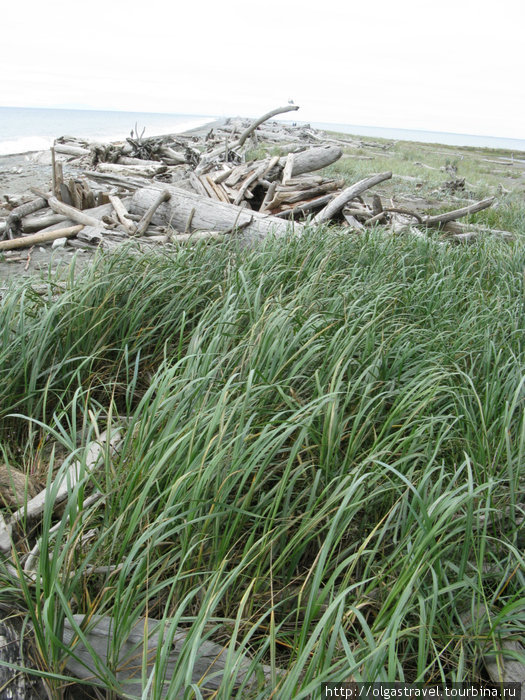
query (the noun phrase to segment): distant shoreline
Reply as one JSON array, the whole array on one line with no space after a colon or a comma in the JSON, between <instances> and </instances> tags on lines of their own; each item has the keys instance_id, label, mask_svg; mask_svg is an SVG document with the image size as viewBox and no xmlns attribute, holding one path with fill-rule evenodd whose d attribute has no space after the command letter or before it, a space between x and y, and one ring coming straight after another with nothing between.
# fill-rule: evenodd
<instances>
[{"instance_id":1,"label":"distant shoreline","mask_svg":"<svg viewBox=\"0 0 525 700\"><path fill-rule=\"evenodd\" d=\"M0 155L18 155L32 153L47 149L55 138L67 134L84 137L89 140L108 142L124 140L130 129L136 125L139 132L145 126L147 136L178 133L192 133L211 128L216 124L224 123L228 116L125 112L98 110L0 107L0 131L4 137L0 140ZM438 144L452 146L482 148L494 150L505 150L525 154L525 139L482 135L360 125L337 122L304 121L298 111L297 124L310 123L314 128L365 138ZM285 123L293 121L286 118ZM236 115L230 118L240 118ZM192 126L196 121L198 126Z\"/></svg>"}]
</instances>

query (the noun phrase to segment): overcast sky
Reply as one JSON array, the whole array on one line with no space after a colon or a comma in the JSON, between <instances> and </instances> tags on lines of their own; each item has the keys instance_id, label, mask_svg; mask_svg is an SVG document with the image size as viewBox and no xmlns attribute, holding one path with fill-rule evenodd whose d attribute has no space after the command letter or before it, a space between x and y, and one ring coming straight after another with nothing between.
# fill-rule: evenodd
<instances>
[{"instance_id":1,"label":"overcast sky","mask_svg":"<svg viewBox=\"0 0 525 700\"><path fill-rule=\"evenodd\" d=\"M88 3L75 3L70 0L4 2L1 13L0 96L2 106L71 107L194 114L254 116L292 100L301 107L296 118L304 120L525 138L525 95L524 0L377 0L367 3L350 0L308 2L219 0L212 2L150 0L141 3L119 0L92 0Z\"/></svg>"}]
</instances>

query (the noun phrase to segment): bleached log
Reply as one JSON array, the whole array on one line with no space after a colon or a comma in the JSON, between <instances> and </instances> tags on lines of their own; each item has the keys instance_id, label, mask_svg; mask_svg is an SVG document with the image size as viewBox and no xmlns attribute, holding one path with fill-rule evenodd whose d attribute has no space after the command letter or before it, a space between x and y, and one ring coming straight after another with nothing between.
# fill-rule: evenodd
<instances>
[{"instance_id":1,"label":"bleached log","mask_svg":"<svg viewBox=\"0 0 525 700\"><path fill-rule=\"evenodd\" d=\"M90 154L90 149L83 147L71 145L69 144L55 143L54 148L55 153L73 156L84 156Z\"/></svg>"},{"instance_id":2,"label":"bleached log","mask_svg":"<svg viewBox=\"0 0 525 700\"><path fill-rule=\"evenodd\" d=\"M153 223L161 225L170 225L178 231L185 231L186 225L193 208L192 226L196 229L222 231L234 229L246 225L241 238L247 242L253 242L262 239L272 231L277 235L284 235L290 227L287 223L273 216L267 216L259 212L249 211L239 206L216 201L172 186L153 185L139 190L132 196L129 208L132 213L140 214L146 211L156 199L163 188L171 193L170 202L161 204L152 219ZM303 227L299 224L294 224L294 232L301 233Z\"/></svg>"},{"instance_id":3,"label":"bleached log","mask_svg":"<svg viewBox=\"0 0 525 700\"><path fill-rule=\"evenodd\" d=\"M142 218L135 228L134 235L138 236L143 235L151 222L155 213L161 204L168 201L171 197L171 193L167 189L163 189L152 202L145 212Z\"/></svg>"},{"instance_id":4,"label":"bleached log","mask_svg":"<svg viewBox=\"0 0 525 700\"><path fill-rule=\"evenodd\" d=\"M454 220L485 209L491 206L495 202L495 197L491 197L459 209L432 216L429 216L424 219L424 223L428 226L432 226L449 222Z\"/></svg>"},{"instance_id":5,"label":"bleached log","mask_svg":"<svg viewBox=\"0 0 525 700\"><path fill-rule=\"evenodd\" d=\"M76 236L75 235L83 229L83 225L79 224L70 227L60 228L56 230L41 232L13 239L0 242L0 251L11 250L20 248L24 248L49 242L59 238Z\"/></svg>"},{"instance_id":6,"label":"bleached log","mask_svg":"<svg viewBox=\"0 0 525 700\"><path fill-rule=\"evenodd\" d=\"M84 225L93 225L102 226L102 220L104 216L111 215L114 210L112 205L108 203L93 208L87 209L82 212L92 219L95 223L90 222L90 223ZM48 226L40 231L40 233L57 230L57 229L72 226L77 222L70 218L64 218L61 222L48 225Z\"/></svg>"},{"instance_id":7,"label":"bleached log","mask_svg":"<svg viewBox=\"0 0 525 700\"><path fill-rule=\"evenodd\" d=\"M271 211L284 204L291 204L319 197L327 193L338 189L341 185L340 181L329 181L308 189L288 190L280 190L278 185L273 200L266 205L267 209Z\"/></svg>"},{"instance_id":8,"label":"bleached log","mask_svg":"<svg viewBox=\"0 0 525 700\"><path fill-rule=\"evenodd\" d=\"M288 219L298 215L302 215L312 210L324 206L334 198L334 194L329 194L303 202L301 202L287 209L285 209L274 215L279 218Z\"/></svg>"},{"instance_id":9,"label":"bleached log","mask_svg":"<svg viewBox=\"0 0 525 700\"><path fill-rule=\"evenodd\" d=\"M241 134L238 140L236 140L230 143L226 142L226 153L236 149L242 147L246 140L255 130L258 126L272 117L278 114L296 110L300 107L296 105L286 105L288 106L278 108L267 113L250 124ZM225 145L223 144L207 153L203 156L202 161L207 162L211 161L225 153Z\"/></svg>"},{"instance_id":10,"label":"bleached log","mask_svg":"<svg viewBox=\"0 0 525 700\"><path fill-rule=\"evenodd\" d=\"M64 619L63 639L64 649L71 649L71 655L65 657L65 666L70 673L95 685L103 686L98 669L99 664L106 665L108 661L108 652L111 648L111 641L117 633L115 620L108 616L94 615L86 616L75 614L72 618L76 626L84 631L81 639L68 618ZM151 617L139 618L119 644L118 659L114 665L114 675L126 697L143 697L142 677L137 671L144 662L146 678L152 674L159 646L165 645L170 624L169 620L162 622ZM228 657L228 649L210 641L203 641L192 652L191 679L203 690L206 697L211 693L216 694L224 679L224 673ZM170 638L170 652L164 668L164 683L160 690L160 698L174 697L168 689L172 677L178 670L188 631L178 627ZM258 679L251 660L244 655L236 661L236 678L232 687L244 684L248 688ZM271 667L258 665L261 675L269 680L273 677ZM95 652L95 660L89 650ZM278 676L283 672L277 668Z\"/></svg>"},{"instance_id":11,"label":"bleached log","mask_svg":"<svg viewBox=\"0 0 525 700\"><path fill-rule=\"evenodd\" d=\"M180 242L180 243L197 241L202 240L209 240L211 239L220 240L224 239L226 234L221 232L213 231L195 231L191 233L174 234L167 239L172 242Z\"/></svg>"},{"instance_id":12,"label":"bleached log","mask_svg":"<svg viewBox=\"0 0 525 700\"><path fill-rule=\"evenodd\" d=\"M488 234L508 240L515 240L515 235L508 231L491 228L483 225L475 224L468 224L457 221L452 221L446 223L442 228L443 231L453 234L462 234L470 232L478 234Z\"/></svg>"},{"instance_id":13,"label":"bleached log","mask_svg":"<svg viewBox=\"0 0 525 700\"><path fill-rule=\"evenodd\" d=\"M129 218L129 214L123 202L118 196L114 195L109 195L110 204L111 203L120 222L130 234L134 229L134 225L133 221Z\"/></svg>"},{"instance_id":14,"label":"bleached log","mask_svg":"<svg viewBox=\"0 0 525 700\"><path fill-rule=\"evenodd\" d=\"M96 468L105 450L115 450L121 440L121 433L116 429L109 433L105 430L100 436L100 442L93 441L89 446L84 460L76 460L64 471L57 475L51 487L42 491L20 508L13 513L9 521L0 524L0 551L8 555L11 547L6 548L4 544L6 530L12 531L18 522L32 521L43 513L50 493L54 495L53 507L65 500L70 492L80 480Z\"/></svg>"},{"instance_id":15,"label":"bleached log","mask_svg":"<svg viewBox=\"0 0 525 700\"><path fill-rule=\"evenodd\" d=\"M47 202L43 197L38 197L37 199L30 201L18 206L11 211L5 223L4 229L1 233L11 236L18 233L23 227L22 219L27 216L35 212L47 207Z\"/></svg>"},{"instance_id":16,"label":"bleached log","mask_svg":"<svg viewBox=\"0 0 525 700\"><path fill-rule=\"evenodd\" d=\"M347 188L314 217L311 223L319 224L327 221L334 217L349 201L360 195L368 189L392 177L392 172L388 171L364 179Z\"/></svg>"},{"instance_id":17,"label":"bleached log","mask_svg":"<svg viewBox=\"0 0 525 700\"><path fill-rule=\"evenodd\" d=\"M247 139L257 128L261 124L279 114L295 111L299 109L299 105L286 105L286 106L277 108L266 113L256 120L246 129L242 133L238 141L237 146L240 147L244 144Z\"/></svg>"},{"instance_id":18,"label":"bleached log","mask_svg":"<svg viewBox=\"0 0 525 700\"><path fill-rule=\"evenodd\" d=\"M134 157L126 156L120 156L118 159L117 164L122 165L131 165L146 166L157 167L162 165L162 163L158 161L142 159Z\"/></svg>"},{"instance_id":19,"label":"bleached log","mask_svg":"<svg viewBox=\"0 0 525 700\"><path fill-rule=\"evenodd\" d=\"M144 181L135 177L125 177L120 175L105 173L101 173L97 171L85 171L84 176L88 179L106 183L132 191L144 186Z\"/></svg>"},{"instance_id":20,"label":"bleached log","mask_svg":"<svg viewBox=\"0 0 525 700\"><path fill-rule=\"evenodd\" d=\"M74 207L67 205L60 201L55 197L52 196L48 198L49 206L57 213L64 215L76 222L83 225L92 226L97 226L101 225L101 221L88 214L84 211L80 211Z\"/></svg>"},{"instance_id":21,"label":"bleached log","mask_svg":"<svg viewBox=\"0 0 525 700\"><path fill-rule=\"evenodd\" d=\"M274 156L269 162L264 161L243 183L234 201L234 204L239 204L242 200L247 192L248 188L256 181L260 178L263 178L268 171L279 161L278 156Z\"/></svg>"},{"instance_id":22,"label":"bleached log","mask_svg":"<svg viewBox=\"0 0 525 700\"><path fill-rule=\"evenodd\" d=\"M78 232L77 237L80 241L87 243L91 246L99 246L102 242L104 235L105 230L100 227L85 226L83 229Z\"/></svg>"},{"instance_id":23,"label":"bleached log","mask_svg":"<svg viewBox=\"0 0 525 700\"><path fill-rule=\"evenodd\" d=\"M342 155L341 147L330 145L328 146L313 147L301 152L293 154L293 168L292 166L290 177L296 177L304 173L318 170L328 166L340 159ZM284 168L288 157L281 158L280 163Z\"/></svg>"},{"instance_id":24,"label":"bleached log","mask_svg":"<svg viewBox=\"0 0 525 700\"><path fill-rule=\"evenodd\" d=\"M9 700L42 700L42 698L49 697L43 681L36 674L24 673L19 668L28 668L37 669L37 664L32 659L32 647L30 639L30 634L23 615L16 615L12 614L0 614L0 697Z\"/></svg>"},{"instance_id":25,"label":"bleached log","mask_svg":"<svg viewBox=\"0 0 525 700\"><path fill-rule=\"evenodd\" d=\"M162 163L157 163L153 166L149 165L123 165L115 163L99 163L97 166L99 172L135 177L144 177L151 178L167 171L167 166Z\"/></svg>"},{"instance_id":26,"label":"bleached log","mask_svg":"<svg viewBox=\"0 0 525 700\"><path fill-rule=\"evenodd\" d=\"M184 164L188 161L185 155L177 152L169 146L166 145L161 148L161 154L166 157L175 162L180 164Z\"/></svg>"}]
</instances>

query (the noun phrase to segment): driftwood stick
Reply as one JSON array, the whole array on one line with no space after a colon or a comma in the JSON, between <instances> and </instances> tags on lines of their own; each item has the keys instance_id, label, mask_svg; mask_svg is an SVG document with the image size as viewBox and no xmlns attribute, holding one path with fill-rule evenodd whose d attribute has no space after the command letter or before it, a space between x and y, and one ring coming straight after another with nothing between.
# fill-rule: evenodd
<instances>
[{"instance_id":1,"label":"driftwood stick","mask_svg":"<svg viewBox=\"0 0 525 700\"><path fill-rule=\"evenodd\" d=\"M95 226L101 226L101 221L81 211L76 208L59 201L57 198L52 196L48 200L49 205L56 213L64 215L82 225Z\"/></svg>"},{"instance_id":2,"label":"driftwood stick","mask_svg":"<svg viewBox=\"0 0 525 700\"><path fill-rule=\"evenodd\" d=\"M268 204L273 200L275 193L277 185L277 181L273 181L269 186L263 201L259 210L262 213L268 211Z\"/></svg>"},{"instance_id":3,"label":"driftwood stick","mask_svg":"<svg viewBox=\"0 0 525 700\"><path fill-rule=\"evenodd\" d=\"M491 206L495 200L495 197L491 197L463 208L432 216L429 216L424 219L423 223L428 226L433 226L433 225L446 223L483 210Z\"/></svg>"},{"instance_id":4,"label":"driftwood stick","mask_svg":"<svg viewBox=\"0 0 525 700\"><path fill-rule=\"evenodd\" d=\"M289 153L286 160L282 175L282 185L286 185L290 179L291 179L294 165L295 155L294 153Z\"/></svg>"},{"instance_id":5,"label":"driftwood stick","mask_svg":"<svg viewBox=\"0 0 525 700\"><path fill-rule=\"evenodd\" d=\"M279 114L298 110L300 106L296 105L289 105L277 108L263 115L252 123L241 135L236 145L239 147L243 145L247 139L255 130L259 125L271 118Z\"/></svg>"},{"instance_id":6,"label":"driftwood stick","mask_svg":"<svg viewBox=\"0 0 525 700\"><path fill-rule=\"evenodd\" d=\"M44 511L49 494L56 489L53 506L57 505L65 499L79 481L95 469L108 443L110 449L115 450L120 442L121 435L118 429L109 434L105 430L100 436L99 441L93 441L89 446L84 460L75 460L66 471L57 475L49 491L45 489L38 494L26 504L13 513L9 521L0 524L0 551L9 555L10 547L6 549L4 545L6 539L6 530L10 530L16 524L24 519L33 520L41 515Z\"/></svg>"},{"instance_id":7,"label":"driftwood stick","mask_svg":"<svg viewBox=\"0 0 525 700\"><path fill-rule=\"evenodd\" d=\"M114 195L109 195L109 200L113 207L118 218L120 222L124 227L128 233L132 233L134 229L135 225L133 221L129 218L129 214L125 206L122 201L118 196Z\"/></svg>"},{"instance_id":8,"label":"driftwood stick","mask_svg":"<svg viewBox=\"0 0 525 700\"><path fill-rule=\"evenodd\" d=\"M12 238L12 234L18 234L23 227L22 218L42 209L47 207L47 202L43 197L39 197L34 200L21 205L11 211L6 221L5 227L5 231L10 238Z\"/></svg>"},{"instance_id":9,"label":"driftwood stick","mask_svg":"<svg viewBox=\"0 0 525 700\"><path fill-rule=\"evenodd\" d=\"M468 224L457 221L451 221L453 222L448 222L442 227L442 231L453 234L463 234L469 232L485 235L493 235L508 240L514 240L515 236L512 232L502 230L489 228L489 227L477 224Z\"/></svg>"},{"instance_id":10,"label":"driftwood stick","mask_svg":"<svg viewBox=\"0 0 525 700\"><path fill-rule=\"evenodd\" d=\"M333 199L334 195L330 193L314 199L304 202L275 214L276 217L286 219L290 218L298 214L303 214L313 209L321 207L326 205Z\"/></svg>"},{"instance_id":11,"label":"driftwood stick","mask_svg":"<svg viewBox=\"0 0 525 700\"><path fill-rule=\"evenodd\" d=\"M153 217L159 206L163 203L168 201L171 197L171 193L165 188L157 197L143 216L141 220L137 225L133 235L142 236L151 222Z\"/></svg>"},{"instance_id":12,"label":"driftwood stick","mask_svg":"<svg viewBox=\"0 0 525 700\"><path fill-rule=\"evenodd\" d=\"M52 241L59 238L76 236L75 235L84 228L83 224L77 225L56 230L37 233L15 239L3 241L0 242L0 251L9 250L28 247Z\"/></svg>"},{"instance_id":13,"label":"driftwood stick","mask_svg":"<svg viewBox=\"0 0 525 700\"><path fill-rule=\"evenodd\" d=\"M350 200L360 195L368 189L392 177L392 172L389 171L366 178L358 182L346 189L334 199L322 210L313 218L312 223L319 224L329 220L339 212Z\"/></svg>"},{"instance_id":14,"label":"driftwood stick","mask_svg":"<svg viewBox=\"0 0 525 700\"><path fill-rule=\"evenodd\" d=\"M235 205L238 205L244 197L246 192L252 183L261 178L278 162L279 158L278 156L274 156L269 162L264 162L250 175L246 179L239 190L234 202Z\"/></svg>"}]
</instances>

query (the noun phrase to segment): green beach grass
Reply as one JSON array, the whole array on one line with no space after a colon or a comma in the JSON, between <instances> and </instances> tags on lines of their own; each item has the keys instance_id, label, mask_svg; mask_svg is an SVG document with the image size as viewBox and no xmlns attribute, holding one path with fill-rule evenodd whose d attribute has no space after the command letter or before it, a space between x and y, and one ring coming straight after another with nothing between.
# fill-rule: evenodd
<instances>
[{"instance_id":1,"label":"green beach grass","mask_svg":"<svg viewBox=\"0 0 525 700\"><path fill-rule=\"evenodd\" d=\"M111 661L121 640L141 615L166 620L166 635L177 626L189 632L167 697L210 697L190 678L199 644L206 639L226 646L226 672L215 698L318 698L322 682L354 680L449 682L487 680L481 657L507 635L522 635L525 623L523 536L519 523L525 514L524 310L525 250L521 235L511 244L488 238L466 248L387 234L379 228L363 236L329 228L309 230L303 238L269 239L256 250L206 242L170 253L134 255L127 251L96 259L91 268L65 279L47 278L45 293L35 294L31 281L9 287L0 306L0 446L3 460L49 482L52 473L85 456L88 443L110 425L122 426L121 450L70 492L57 531L47 534L57 519L46 506L36 581L22 583L0 562L0 603L20 610L34 629L40 667L55 697L61 697L68 677L61 635L64 620L77 613L111 615L116 624L108 664L98 663L98 676L109 691L121 692ZM170 644L160 646L152 676L142 670L143 697L159 698ZM239 680L241 656L249 657L253 670L269 665L270 677L251 684ZM83 510L82 501L94 489L103 499ZM67 456L61 467L54 459L51 445Z\"/></svg>"}]
</instances>

